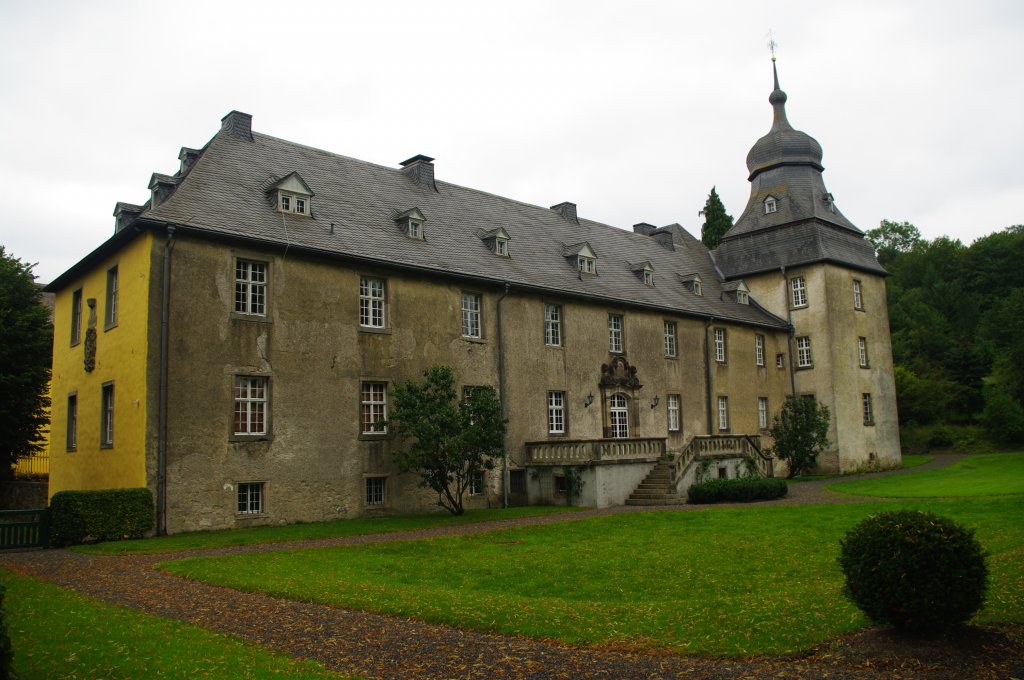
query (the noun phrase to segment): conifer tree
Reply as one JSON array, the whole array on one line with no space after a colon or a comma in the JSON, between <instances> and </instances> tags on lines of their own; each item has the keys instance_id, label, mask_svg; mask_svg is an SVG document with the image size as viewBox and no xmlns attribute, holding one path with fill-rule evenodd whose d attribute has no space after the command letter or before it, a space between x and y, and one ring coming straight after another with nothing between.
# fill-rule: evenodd
<instances>
[{"instance_id":1,"label":"conifer tree","mask_svg":"<svg viewBox=\"0 0 1024 680\"><path fill-rule=\"evenodd\" d=\"M701 229L701 240L708 249L716 249L723 236L733 225L733 217L727 213L725 207L713 186L707 200L704 208L699 214L704 217L705 221Z\"/></svg>"}]
</instances>

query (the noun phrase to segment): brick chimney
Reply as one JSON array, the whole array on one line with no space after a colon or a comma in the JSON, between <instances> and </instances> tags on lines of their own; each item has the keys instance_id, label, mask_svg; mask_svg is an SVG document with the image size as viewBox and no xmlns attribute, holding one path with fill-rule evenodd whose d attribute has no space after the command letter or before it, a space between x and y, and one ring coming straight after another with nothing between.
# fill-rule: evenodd
<instances>
[{"instance_id":1,"label":"brick chimney","mask_svg":"<svg viewBox=\"0 0 1024 680\"><path fill-rule=\"evenodd\" d=\"M651 236L654 232L658 228L653 225L646 223L641 222L633 225L633 232L647 236Z\"/></svg>"},{"instance_id":2,"label":"brick chimney","mask_svg":"<svg viewBox=\"0 0 1024 680\"><path fill-rule=\"evenodd\" d=\"M253 141L252 132L252 115L236 111L232 111L222 118L222 131L228 135L249 141Z\"/></svg>"},{"instance_id":3,"label":"brick chimney","mask_svg":"<svg viewBox=\"0 0 1024 680\"><path fill-rule=\"evenodd\" d=\"M433 164L434 158L420 154L410 158L400 163L403 173L412 178L415 183L424 188L437 191L434 172L435 168Z\"/></svg>"},{"instance_id":4,"label":"brick chimney","mask_svg":"<svg viewBox=\"0 0 1024 680\"><path fill-rule=\"evenodd\" d=\"M550 209L560 214L563 219L573 224L579 224L577 213L577 207L575 203L567 202L563 202L550 207Z\"/></svg>"}]
</instances>

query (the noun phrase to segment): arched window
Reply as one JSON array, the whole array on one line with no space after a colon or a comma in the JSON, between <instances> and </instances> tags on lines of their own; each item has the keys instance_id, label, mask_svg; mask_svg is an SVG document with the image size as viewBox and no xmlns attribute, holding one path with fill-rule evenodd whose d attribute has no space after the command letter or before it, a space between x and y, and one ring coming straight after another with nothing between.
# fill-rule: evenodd
<instances>
[{"instance_id":1,"label":"arched window","mask_svg":"<svg viewBox=\"0 0 1024 680\"><path fill-rule=\"evenodd\" d=\"M616 394L611 396L609 403L610 405L610 429L612 438L629 438L628 412L628 405L627 398L621 394Z\"/></svg>"}]
</instances>

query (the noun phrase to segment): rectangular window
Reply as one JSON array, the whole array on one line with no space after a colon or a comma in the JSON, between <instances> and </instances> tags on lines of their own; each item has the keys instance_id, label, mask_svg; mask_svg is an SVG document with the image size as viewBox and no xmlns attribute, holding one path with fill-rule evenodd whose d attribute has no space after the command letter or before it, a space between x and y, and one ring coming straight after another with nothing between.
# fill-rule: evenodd
<instances>
[{"instance_id":1,"label":"rectangular window","mask_svg":"<svg viewBox=\"0 0 1024 680\"><path fill-rule=\"evenodd\" d=\"M485 480L485 474L481 469L472 473L469 478L468 491L470 496L476 496L484 494Z\"/></svg>"},{"instance_id":2,"label":"rectangular window","mask_svg":"<svg viewBox=\"0 0 1024 680\"><path fill-rule=\"evenodd\" d=\"M67 401L66 438L66 448L74 451L77 447L77 422L78 418L77 407L77 394L69 394Z\"/></svg>"},{"instance_id":3,"label":"rectangular window","mask_svg":"<svg viewBox=\"0 0 1024 680\"><path fill-rule=\"evenodd\" d=\"M717 401L718 409L718 429L721 431L727 431L729 427L728 400L728 396L719 396Z\"/></svg>"},{"instance_id":4,"label":"rectangular window","mask_svg":"<svg viewBox=\"0 0 1024 680\"><path fill-rule=\"evenodd\" d=\"M238 499L237 510L238 514L259 514L263 512L264 482L250 482L237 484L238 492Z\"/></svg>"},{"instance_id":5,"label":"rectangular window","mask_svg":"<svg viewBox=\"0 0 1024 680\"><path fill-rule=\"evenodd\" d=\"M721 328L714 328L714 347L715 361L719 363L726 363L726 330Z\"/></svg>"},{"instance_id":6,"label":"rectangular window","mask_svg":"<svg viewBox=\"0 0 1024 680\"><path fill-rule=\"evenodd\" d=\"M807 305L807 295L805 277L796 277L790 280L791 292L791 305L794 307L803 307Z\"/></svg>"},{"instance_id":7,"label":"rectangular window","mask_svg":"<svg viewBox=\"0 0 1024 680\"><path fill-rule=\"evenodd\" d=\"M869 368L866 337L858 337L858 344L859 366L862 368Z\"/></svg>"},{"instance_id":8,"label":"rectangular window","mask_svg":"<svg viewBox=\"0 0 1024 680\"><path fill-rule=\"evenodd\" d=\"M362 430L362 434L386 434L387 430L385 422L387 415L387 397L386 382L363 382L361 388Z\"/></svg>"},{"instance_id":9,"label":"rectangular window","mask_svg":"<svg viewBox=\"0 0 1024 680\"><path fill-rule=\"evenodd\" d=\"M680 431L680 395L673 395L671 394L667 396L667 409L668 431Z\"/></svg>"},{"instance_id":10,"label":"rectangular window","mask_svg":"<svg viewBox=\"0 0 1024 680\"><path fill-rule=\"evenodd\" d=\"M594 258L583 256L578 256L577 261L578 270L582 273L592 274L596 273L596 261Z\"/></svg>"},{"instance_id":11,"label":"rectangular window","mask_svg":"<svg viewBox=\"0 0 1024 680\"><path fill-rule=\"evenodd\" d=\"M298 214L306 214L306 203L305 199L299 198L295 198L295 212Z\"/></svg>"},{"instance_id":12,"label":"rectangular window","mask_svg":"<svg viewBox=\"0 0 1024 680\"><path fill-rule=\"evenodd\" d=\"M626 397L620 394L616 394L611 396L609 403L610 413L610 433L612 438L629 438L629 430L628 405Z\"/></svg>"},{"instance_id":13,"label":"rectangular window","mask_svg":"<svg viewBox=\"0 0 1024 680\"><path fill-rule=\"evenodd\" d=\"M77 345L81 340L81 326L82 314L83 292L81 288L73 292L72 302L71 317L70 345Z\"/></svg>"},{"instance_id":14,"label":"rectangular window","mask_svg":"<svg viewBox=\"0 0 1024 680\"><path fill-rule=\"evenodd\" d=\"M669 321L664 321L664 351L666 357L673 358L677 356L677 346L676 337L677 326L675 322Z\"/></svg>"},{"instance_id":15,"label":"rectangular window","mask_svg":"<svg viewBox=\"0 0 1024 680\"><path fill-rule=\"evenodd\" d=\"M565 425L565 393L562 391L548 391L548 430L549 434L565 434L566 430Z\"/></svg>"},{"instance_id":16,"label":"rectangular window","mask_svg":"<svg viewBox=\"0 0 1024 680\"><path fill-rule=\"evenodd\" d=\"M119 290L118 281L118 267L115 266L107 271L106 305L105 312L105 327L108 328L118 324L118 294Z\"/></svg>"},{"instance_id":17,"label":"rectangular window","mask_svg":"<svg viewBox=\"0 0 1024 680\"><path fill-rule=\"evenodd\" d=\"M268 397L268 389L269 379L265 377L243 376L234 376L234 419L233 434L238 435L267 435Z\"/></svg>"},{"instance_id":18,"label":"rectangular window","mask_svg":"<svg viewBox=\"0 0 1024 680\"><path fill-rule=\"evenodd\" d=\"M765 336L761 334L755 334L755 362L756 366L761 367L765 366L765 355L764 350L765 340Z\"/></svg>"},{"instance_id":19,"label":"rectangular window","mask_svg":"<svg viewBox=\"0 0 1024 680\"><path fill-rule=\"evenodd\" d=\"M873 415L872 395L869 393L864 393L862 396L863 416L865 425L874 425Z\"/></svg>"},{"instance_id":20,"label":"rectangular window","mask_svg":"<svg viewBox=\"0 0 1024 680\"><path fill-rule=\"evenodd\" d=\"M386 477L367 477L365 481L366 501L366 505L384 505L386 497Z\"/></svg>"},{"instance_id":21,"label":"rectangular window","mask_svg":"<svg viewBox=\"0 0 1024 680\"><path fill-rule=\"evenodd\" d=\"M544 327L545 331L545 344L549 346L561 346L562 342L562 310L561 306L552 304L546 304L545 307Z\"/></svg>"},{"instance_id":22,"label":"rectangular window","mask_svg":"<svg viewBox=\"0 0 1024 680\"><path fill-rule=\"evenodd\" d=\"M114 443L114 383L103 384L101 392L101 414L100 447L112 447Z\"/></svg>"},{"instance_id":23,"label":"rectangular window","mask_svg":"<svg viewBox=\"0 0 1024 680\"><path fill-rule=\"evenodd\" d=\"M235 312L241 314L264 316L266 312L266 263L237 259L235 267Z\"/></svg>"},{"instance_id":24,"label":"rectangular window","mask_svg":"<svg viewBox=\"0 0 1024 680\"><path fill-rule=\"evenodd\" d=\"M758 397L758 423L759 429L764 430L768 428L768 397Z\"/></svg>"},{"instance_id":25,"label":"rectangular window","mask_svg":"<svg viewBox=\"0 0 1024 680\"><path fill-rule=\"evenodd\" d=\"M853 295L854 309L859 310L863 310L861 281L855 279L853 282Z\"/></svg>"},{"instance_id":26,"label":"rectangular window","mask_svg":"<svg viewBox=\"0 0 1024 680\"><path fill-rule=\"evenodd\" d=\"M511 470L509 473L509 481L510 493L518 495L525 495L527 492L526 470Z\"/></svg>"},{"instance_id":27,"label":"rectangular window","mask_svg":"<svg viewBox=\"0 0 1024 680\"><path fill-rule=\"evenodd\" d=\"M619 353L623 352L623 318L621 315L611 314L608 317L609 345L609 351L613 353Z\"/></svg>"},{"instance_id":28,"label":"rectangular window","mask_svg":"<svg viewBox=\"0 0 1024 680\"><path fill-rule=\"evenodd\" d=\"M282 212L291 212L291 197L287 195L280 195L280 204Z\"/></svg>"},{"instance_id":29,"label":"rectangular window","mask_svg":"<svg viewBox=\"0 0 1024 680\"><path fill-rule=\"evenodd\" d=\"M462 293L461 298L462 326L462 333L463 337L476 338L481 338L481 300L480 295L472 293Z\"/></svg>"},{"instance_id":30,"label":"rectangular window","mask_svg":"<svg viewBox=\"0 0 1024 680\"><path fill-rule=\"evenodd\" d=\"M384 280L376 278L360 277L359 318L361 326L372 328L383 328L385 324L385 293Z\"/></svg>"},{"instance_id":31,"label":"rectangular window","mask_svg":"<svg viewBox=\"0 0 1024 680\"><path fill-rule=\"evenodd\" d=\"M776 367L780 369L784 368L785 364L785 358L783 353L776 353Z\"/></svg>"},{"instance_id":32,"label":"rectangular window","mask_svg":"<svg viewBox=\"0 0 1024 680\"><path fill-rule=\"evenodd\" d=\"M797 338L796 337L797 355L797 368L808 368L812 367L811 342L809 336L802 336Z\"/></svg>"}]
</instances>

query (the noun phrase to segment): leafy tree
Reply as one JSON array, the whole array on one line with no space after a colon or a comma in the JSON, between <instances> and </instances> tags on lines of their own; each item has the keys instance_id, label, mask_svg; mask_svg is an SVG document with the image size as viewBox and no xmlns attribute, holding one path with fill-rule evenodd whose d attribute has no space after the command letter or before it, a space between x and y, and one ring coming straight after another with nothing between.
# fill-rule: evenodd
<instances>
[{"instance_id":1,"label":"leafy tree","mask_svg":"<svg viewBox=\"0 0 1024 680\"><path fill-rule=\"evenodd\" d=\"M421 476L421 487L433 489L438 495L438 504L454 515L464 514L463 497L472 479L484 470L494 469L494 459L502 456L506 422L501 416L499 403L492 386L474 388L461 400L457 399L452 368L444 366L434 366L424 372L424 381L409 380L393 385L394 404L388 425L399 437L411 440L407 447L396 447L392 457L401 472L415 472Z\"/></svg>"},{"instance_id":2,"label":"leafy tree","mask_svg":"<svg viewBox=\"0 0 1024 680\"><path fill-rule=\"evenodd\" d=\"M1024 442L1024 409L1021 405L1009 392L1004 386L991 380L984 388L985 405L980 418L987 437L998 444L1007 445L1019 444Z\"/></svg>"},{"instance_id":3,"label":"leafy tree","mask_svg":"<svg viewBox=\"0 0 1024 680\"><path fill-rule=\"evenodd\" d=\"M830 423L829 409L814 398L788 396L781 411L775 417L769 431L774 443L771 452L780 459L789 462L788 479L813 469L820 452L830 444L827 436Z\"/></svg>"},{"instance_id":4,"label":"leafy tree","mask_svg":"<svg viewBox=\"0 0 1024 680\"><path fill-rule=\"evenodd\" d=\"M883 219L879 227L866 232L866 237L872 244L878 254L879 261L884 265L898 254L912 251L922 240L921 234L917 227L908 222L895 222Z\"/></svg>"},{"instance_id":5,"label":"leafy tree","mask_svg":"<svg viewBox=\"0 0 1024 680\"><path fill-rule=\"evenodd\" d=\"M13 477L13 465L17 460L41 450L40 431L48 422L47 409L49 405L48 389L52 348L52 330L48 309L41 300L39 288L35 285L32 266L11 255L0 244L0 479Z\"/></svg>"},{"instance_id":6,"label":"leafy tree","mask_svg":"<svg viewBox=\"0 0 1024 680\"><path fill-rule=\"evenodd\" d=\"M723 236L733 225L733 217L726 213L725 207L713 186L707 200L704 208L699 214L704 217L705 221L701 229L701 241L710 249L717 248Z\"/></svg>"}]
</instances>

